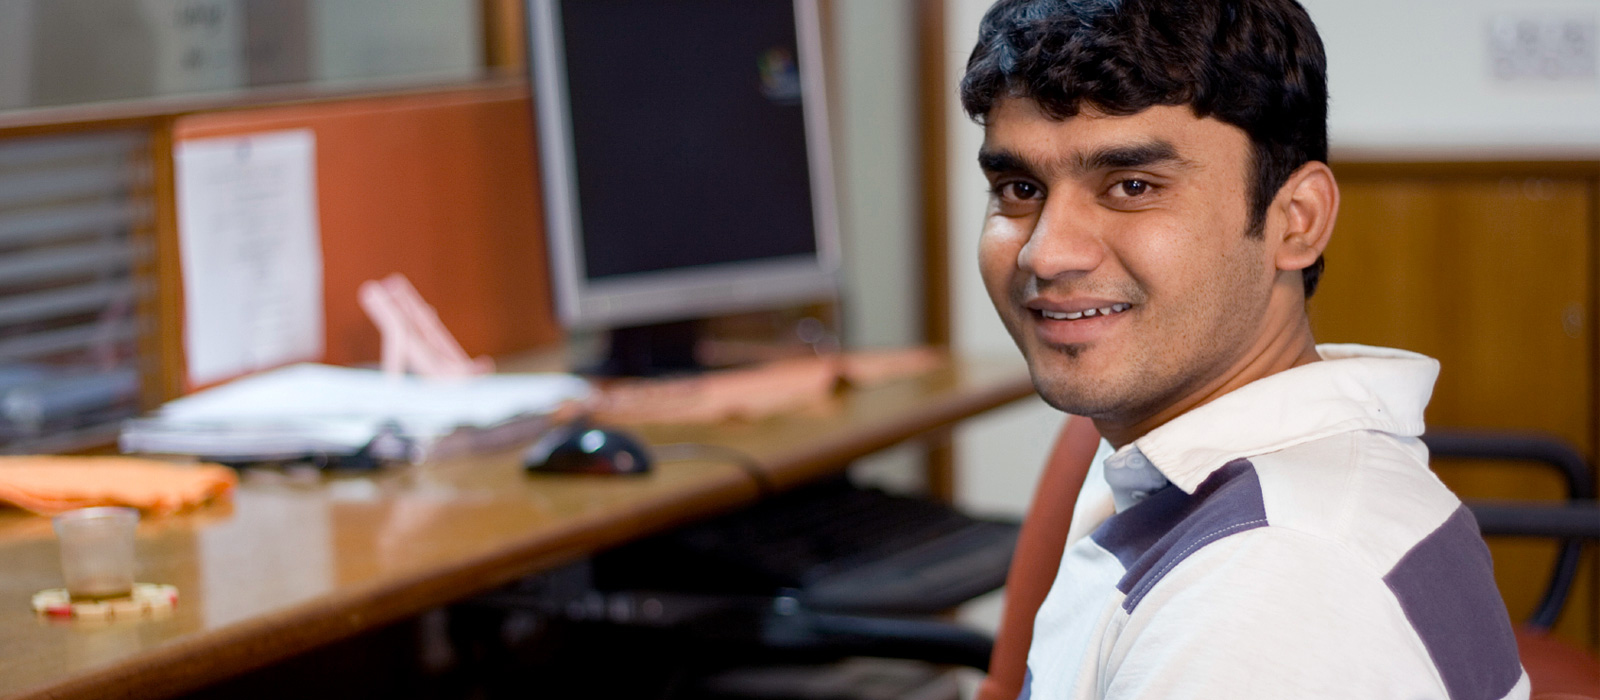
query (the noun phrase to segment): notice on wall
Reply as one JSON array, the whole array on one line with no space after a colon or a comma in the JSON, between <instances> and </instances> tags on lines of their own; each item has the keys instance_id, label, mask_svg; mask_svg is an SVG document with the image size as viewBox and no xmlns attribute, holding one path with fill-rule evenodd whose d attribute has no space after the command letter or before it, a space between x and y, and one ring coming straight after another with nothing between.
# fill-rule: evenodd
<instances>
[{"instance_id":1,"label":"notice on wall","mask_svg":"<svg viewBox=\"0 0 1600 700\"><path fill-rule=\"evenodd\" d=\"M203 385L296 361L320 359L324 351L322 265L316 198L314 133L306 129L189 140L175 146L176 192L185 315L184 339L190 385Z\"/></svg>"}]
</instances>

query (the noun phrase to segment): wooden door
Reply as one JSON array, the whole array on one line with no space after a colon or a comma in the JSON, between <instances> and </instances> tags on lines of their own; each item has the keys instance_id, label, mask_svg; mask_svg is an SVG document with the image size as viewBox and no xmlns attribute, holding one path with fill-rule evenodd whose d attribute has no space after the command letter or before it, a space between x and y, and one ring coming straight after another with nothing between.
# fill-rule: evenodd
<instances>
[{"instance_id":1,"label":"wooden door","mask_svg":"<svg viewBox=\"0 0 1600 700\"><path fill-rule=\"evenodd\" d=\"M1356 342L1412 349L1441 360L1441 373L1427 416L1428 426L1539 430L1567 439L1594 460L1596 423L1594 299L1596 180L1578 168L1541 172L1535 166L1445 165L1429 167L1365 164L1338 167L1343 201L1322 287L1310 303L1318 342ZM1485 464L1448 464L1441 460L1435 466L1442 479L1465 498L1557 499L1562 493L1561 480L1540 470ZM1496 539L1490 542L1498 580L1514 620L1526 617L1542 592L1556 550L1553 541ZM1595 645L1595 565L1590 560L1557 629L1564 637L1589 646Z\"/></svg>"}]
</instances>

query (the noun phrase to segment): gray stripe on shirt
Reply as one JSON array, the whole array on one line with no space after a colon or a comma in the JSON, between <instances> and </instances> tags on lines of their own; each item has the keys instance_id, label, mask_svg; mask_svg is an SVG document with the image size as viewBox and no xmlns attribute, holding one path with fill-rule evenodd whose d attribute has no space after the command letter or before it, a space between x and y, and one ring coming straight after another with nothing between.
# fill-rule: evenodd
<instances>
[{"instance_id":1,"label":"gray stripe on shirt","mask_svg":"<svg viewBox=\"0 0 1600 700\"><path fill-rule=\"evenodd\" d=\"M1491 559L1472 514L1462 505L1440 526L1410 549L1384 578L1427 650L1448 689L1450 700L1490 700L1504 697L1522 676L1517 647L1502 598L1495 587Z\"/></svg>"},{"instance_id":2,"label":"gray stripe on shirt","mask_svg":"<svg viewBox=\"0 0 1600 700\"><path fill-rule=\"evenodd\" d=\"M1149 591L1172 569L1206 545L1230 535L1267 525L1260 483L1253 466L1248 460L1240 459L1228 463L1214 472L1190 495L1175 487L1162 489L1136 505L1111 517L1091 535L1095 542L1118 558L1127 569L1117 588L1126 595L1122 607L1130 613Z\"/></svg>"}]
</instances>

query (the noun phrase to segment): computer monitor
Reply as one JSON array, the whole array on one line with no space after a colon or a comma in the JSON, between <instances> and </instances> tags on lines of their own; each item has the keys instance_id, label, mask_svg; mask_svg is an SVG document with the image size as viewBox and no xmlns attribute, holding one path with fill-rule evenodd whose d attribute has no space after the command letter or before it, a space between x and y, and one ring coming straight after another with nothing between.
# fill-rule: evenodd
<instances>
[{"instance_id":1,"label":"computer monitor","mask_svg":"<svg viewBox=\"0 0 1600 700\"><path fill-rule=\"evenodd\" d=\"M816 0L529 0L530 52L553 283L560 319L571 329L612 329L614 347L623 341L617 330L828 299L835 295L839 250Z\"/></svg>"}]
</instances>

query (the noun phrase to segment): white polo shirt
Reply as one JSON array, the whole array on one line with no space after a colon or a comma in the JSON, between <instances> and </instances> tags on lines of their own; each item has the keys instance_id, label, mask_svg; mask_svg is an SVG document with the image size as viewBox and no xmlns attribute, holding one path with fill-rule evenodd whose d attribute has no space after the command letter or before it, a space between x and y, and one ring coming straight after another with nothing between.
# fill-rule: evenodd
<instances>
[{"instance_id":1,"label":"white polo shirt","mask_svg":"<svg viewBox=\"0 0 1600 700\"><path fill-rule=\"evenodd\" d=\"M1496 700L1530 695L1507 614L1494 583L1490 559L1472 516L1432 474L1422 442L1423 413L1438 371L1437 361L1411 352L1351 345L1322 345L1323 360L1260 379L1175 419L1113 453L1104 447L1081 495L1057 579L1037 615L1022 699L1035 700L1098 698L1258 698L1276 700L1304 698Z\"/></svg>"}]
</instances>

